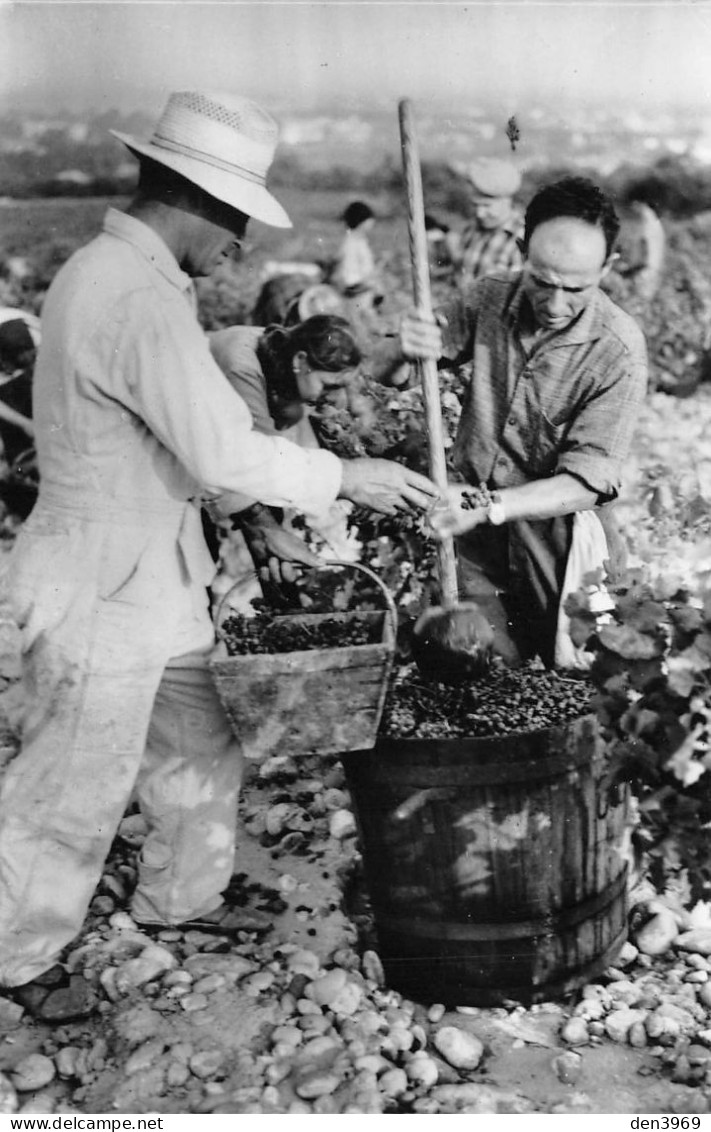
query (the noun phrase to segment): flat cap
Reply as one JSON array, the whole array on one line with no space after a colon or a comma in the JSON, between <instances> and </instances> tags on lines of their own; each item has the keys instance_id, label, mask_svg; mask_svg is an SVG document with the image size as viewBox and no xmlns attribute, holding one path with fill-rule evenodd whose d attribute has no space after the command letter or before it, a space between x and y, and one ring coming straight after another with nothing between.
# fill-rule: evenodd
<instances>
[{"instance_id":1,"label":"flat cap","mask_svg":"<svg viewBox=\"0 0 711 1132\"><path fill-rule=\"evenodd\" d=\"M476 190L484 196L499 197L506 197L513 196L519 188L521 183L521 176L517 168L512 164L504 160L491 158L482 158L467 165L464 173Z\"/></svg>"}]
</instances>

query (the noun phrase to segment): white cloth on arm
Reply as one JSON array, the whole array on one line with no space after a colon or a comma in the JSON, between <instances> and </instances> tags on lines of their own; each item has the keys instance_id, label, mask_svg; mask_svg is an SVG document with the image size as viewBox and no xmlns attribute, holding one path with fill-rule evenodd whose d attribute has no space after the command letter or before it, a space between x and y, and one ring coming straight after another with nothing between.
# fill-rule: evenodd
<instances>
[{"instance_id":1,"label":"white cloth on arm","mask_svg":"<svg viewBox=\"0 0 711 1132\"><path fill-rule=\"evenodd\" d=\"M591 654L575 644L570 635L570 618L565 609L565 603L568 597L583 587L586 575L603 567L608 555L608 545L604 530L597 514L591 510L576 512L573 517L573 533L560 600L555 645L555 664L557 668L580 669L589 669L593 659Z\"/></svg>"}]
</instances>

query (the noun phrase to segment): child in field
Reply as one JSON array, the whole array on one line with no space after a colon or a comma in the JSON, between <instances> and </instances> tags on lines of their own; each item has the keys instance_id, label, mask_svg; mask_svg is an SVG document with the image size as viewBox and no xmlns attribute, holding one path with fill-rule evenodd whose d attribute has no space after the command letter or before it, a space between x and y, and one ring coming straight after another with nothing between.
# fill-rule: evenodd
<instances>
[{"instance_id":1,"label":"child in field","mask_svg":"<svg viewBox=\"0 0 711 1132\"><path fill-rule=\"evenodd\" d=\"M383 298L373 253L369 241L369 237L376 223L376 217L370 206L361 201L354 201L343 211L342 220L346 228L329 281L348 299L353 300L358 312L370 312L381 303Z\"/></svg>"}]
</instances>

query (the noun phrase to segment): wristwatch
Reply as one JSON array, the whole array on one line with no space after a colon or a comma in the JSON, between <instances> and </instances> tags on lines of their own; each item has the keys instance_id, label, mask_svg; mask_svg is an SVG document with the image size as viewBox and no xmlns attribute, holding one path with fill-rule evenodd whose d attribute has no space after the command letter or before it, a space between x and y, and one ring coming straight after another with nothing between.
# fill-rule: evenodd
<instances>
[{"instance_id":1,"label":"wristwatch","mask_svg":"<svg viewBox=\"0 0 711 1132\"><path fill-rule=\"evenodd\" d=\"M487 509L487 518L489 523L496 526L501 525L506 522L506 515L505 506L498 492L492 492L491 499Z\"/></svg>"}]
</instances>

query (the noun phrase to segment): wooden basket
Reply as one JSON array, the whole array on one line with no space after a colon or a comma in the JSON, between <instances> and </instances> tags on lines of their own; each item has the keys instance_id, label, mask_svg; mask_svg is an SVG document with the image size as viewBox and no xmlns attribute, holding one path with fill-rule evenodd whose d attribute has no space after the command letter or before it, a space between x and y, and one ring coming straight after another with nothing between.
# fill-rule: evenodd
<instances>
[{"instance_id":1,"label":"wooden basket","mask_svg":"<svg viewBox=\"0 0 711 1132\"><path fill-rule=\"evenodd\" d=\"M394 657L397 622L396 606L388 590L374 572L361 564L327 561L324 566L350 567L363 573L376 583L384 598L385 610L357 614L377 626L380 638L376 643L274 654L227 656L220 628L220 613L231 591L225 595L215 615L218 649L209 663L214 683L234 732L248 758L260 759L276 753L292 756L323 755L372 748L375 743ZM320 614L296 613L278 618L282 622L314 624L335 618L347 626L354 616L353 612Z\"/></svg>"}]
</instances>

